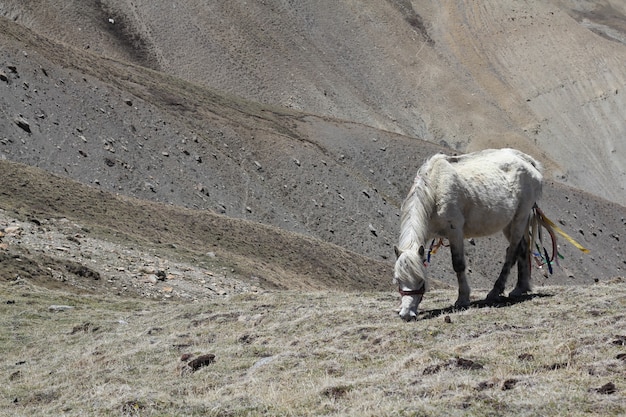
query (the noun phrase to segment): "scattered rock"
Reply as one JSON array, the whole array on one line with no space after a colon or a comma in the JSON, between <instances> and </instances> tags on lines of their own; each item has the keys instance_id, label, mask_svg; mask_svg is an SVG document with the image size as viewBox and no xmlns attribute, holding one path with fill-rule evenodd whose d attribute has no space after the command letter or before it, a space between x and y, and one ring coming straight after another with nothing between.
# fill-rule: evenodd
<instances>
[{"instance_id":1,"label":"scattered rock","mask_svg":"<svg viewBox=\"0 0 626 417\"><path fill-rule=\"evenodd\" d=\"M183 362L188 362L194 356L190 353L182 353L184 354L180 355L180 361Z\"/></svg>"},{"instance_id":2,"label":"scattered rock","mask_svg":"<svg viewBox=\"0 0 626 417\"><path fill-rule=\"evenodd\" d=\"M444 318L444 322L448 324L451 324L452 322L452 321L449 315L446 315Z\"/></svg>"},{"instance_id":3,"label":"scattered rock","mask_svg":"<svg viewBox=\"0 0 626 417\"><path fill-rule=\"evenodd\" d=\"M125 99L124 102L126 104L129 106L132 106L133 104L132 100L128 99Z\"/></svg>"},{"instance_id":4,"label":"scattered rock","mask_svg":"<svg viewBox=\"0 0 626 417\"><path fill-rule=\"evenodd\" d=\"M519 380L511 378L510 379L506 379L503 383L501 389L504 391L509 390L514 388L515 386L519 381Z\"/></svg>"},{"instance_id":5,"label":"scattered rock","mask_svg":"<svg viewBox=\"0 0 626 417\"><path fill-rule=\"evenodd\" d=\"M8 236L16 236L20 234L21 234L21 226L17 225L13 225L15 226L8 226L2 229L1 231L3 232Z\"/></svg>"},{"instance_id":6,"label":"scattered rock","mask_svg":"<svg viewBox=\"0 0 626 417\"><path fill-rule=\"evenodd\" d=\"M548 370L552 370L552 371L561 369L566 368L570 365L566 362L562 362L560 363L556 363L549 365L544 366L544 369Z\"/></svg>"},{"instance_id":7,"label":"scattered rock","mask_svg":"<svg viewBox=\"0 0 626 417\"><path fill-rule=\"evenodd\" d=\"M140 273L149 274L156 274L157 270L155 267L151 266L144 266L146 265L139 267L139 271Z\"/></svg>"},{"instance_id":8,"label":"scattered rock","mask_svg":"<svg viewBox=\"0 0 626 417\"><path fill-rule=\"evenodd\" d=\"M269 357L264 357L255 362L251 368L250 369L251 372L254 371L260 367L265 365L271 362L275 359L275 356L267 356Z\"/></svg>"},{"instance_id":9,"label":"scattered rock","mask_svg":"<svg viewBox=\"0 0 626 417\"><path fill-rule=\"evenodd\" d=\"M495 383L491 381L482 381L484 382L480 382L476 388L476 390L481 391L493 388L495 385Z\"/></svg>"},{"instance_id":10,"label":"scattered rock","mask_svg":"<svg viewBox=\"0 0 626 417\"><path fill-rule=\"evenodd\" d=\"M532 361L534 360L534 356L532 354L528 353L523 353L518 356L518 358L519 360L524 361Z\"/></svg>"},{"instance_id":11,"label":"scattered rock","mask_svg":"<svg viewBox=\"0 0 626 417\"><path fill-rule=\"evenodd\" d=\"M209 365L215 361L215 355L213 354L205 354L207 355L202 355L188 362L187 365L191 370L193 372L194 372L201 368Z\"/></svg>"},{"instance_id":12,"label":"scattered rock","mask_svg":"<svg viewBox=\"0 0 626 417\"><path fill-rule=\"evenodd\" d=\"M256 339L256 337L252 335L248 334L244 334L237 340L241 343L245 344L249 344ZM245 321L247 320L242 320ZM242 321L241 319L240 321Z\"/></svg>"},{"instance_id":13,"label":"scattered rock","mask_svg":"<svg viewBox=\"0 0 626 417\"><path fill-rule=\"evenodd\" d=\"M455 363L457 367L464 369L475 370L484 369L483 365L480 364L471 360L459 357L458 357L452 362Z\"/></svg>"},{"instance_id":14,"label":"scattered rock","mask_svg":"<svg viewBox=\"0 0 626 417\"><path fill-rule=\"evenodd\" d=\"M145 277L144 282L148 283L155 284L158 282L158 279L156 275L154 274L150 274Z\"/></svg>"},{"instance_id":15,"label":"scattered rock","mask_svg":"<svg viewBox=\"0 0 626 417\"><path fill-rule=\"evenodd\" d=\"M69 260L66 264L66 270L71 273L84 278L90 278L94 280L100 280L101 277L99 273L83 265L77 263L69 262Z\"/></svg>"},{"instance_id":16,"label":"scattered rock","mask_svg":"<svg viewBox=\"0 0 626 417\"><path fill-rule=\"evenodd\" d=\"M7 74L2 71L0 71L0 81L8 82L9 80Z\"/></svg>"},{"instance_id":17,"label":"scattered rock","mask_svg":"<svg viewBox=\"0 0 626 417\"><path fill-rule=\"evenodd\" d=\"M621 353L616 356L616 359L621 360L626 362L626 353Z\"/></svg>"},{"instance_id":18,"label":"scattered rock","mask_svg":"<svg viewBox=\"0 0 626 417\"><path fill-rule=\"evenodd\" d=\"M484 368L483 365L468 359L458 357L447 362L447 364L437 364L429 366L423 370L423 375L430 375L435 374L441 371L444 367L451 368L459 368L469 370L479 370Z\"/></svg>"},{"instance_id":19,"label":"scattered rock","mask_svg":"<svg viewBox=\"0 0 626 417\"><path fill-rule=\"evenodd\" d=\"M184 354L182 354L180 359L182 362L186 362L190 360L193 356L192 354L186 353Z\"/></svg>"},{"instance_id":20,"label":"scattered rock","mask_svg":"<svg viewBox=\"0 0 626 417\"><path fill-rule=\"evenodd\" d=\"M72 306L64 305L52 305L48 307L48 311L49 310L53 312L58 312L71 310L75 307Z\"/></svg>"},{"instance_id":21,"label":"scattered rock","mask_svg":"<svg viewBox=\"0 0 626 417\"><path fill-rule=\"evenodd\" d=\"M435 365L431 365L424 369L423 374L424 375L432 375L437 373L441 371L442 367L442 365L441 364L437 364Z\"/></svg>"},{"instance_id":22,"label":"scattered rock","mask_svg":"<svg viewBox=\"0 0 626 417\"><path fill-rule=\"evenodd\" d=\"M615 335L614 338L615 338L612 342L612 344L621 346L625 346L626 344L626 336L622 335Z\"/></svg>"},{"instance_id":23,"label":"scattered rock","mask_svg":"<svg viewBox=\"0 0 626 417\"><path fill-rule=\"evenodd\" d=\"M322 391L322 395L326 397L330 398L334 400L337 400L345 396L351 389L351 387L343 385L338 385L340 386L333 386L325 388Z\"/></svg>"},{"instance_id":24,"label":"scattered rock","mask_svg":"<svg viewBox=\"0 0 626 417\"><path fill-rule=\"evenodd\" d=\"M20 126L20 128L28 133L32 133L31 130L29 122L24 118L20 115L15 118L14 121L19 128Z\"/></svg>"},{"instance_id":25,"label":"scattered rock","mask_svg":"<svg viewBox=\"0 0 626 417\"><path fill-rule=\"evenodd\" d=\"M85 324L79 325L73 327L71 332L69 333L73 335L74 334L81 332L87 333L92 328L91 323L87 322Z\"/></svg>"},{"instance_id":26,"label":"scattered rock","mask_svg":"<svg viewBox=\"0 0 626 417\"><path fill-rule=\"evenodd\" d=\"M593 388L588 391L592 392L596 392L600 394L608 395L613 394L618 391L617 390L615 384L612 382L610 382L598 388Z\"/></svg>"},{"instance_id":27,"label":"scattered rock","mask_svg":"<svg viewBox=\"0 0 626 417\"><path fill-rule=\"evenodd\" d=\"M164 329L160 327L152 327L152 328L148 330L147 334L150 335L156 334L162 331Z\"/></svg>"}]
</instances>

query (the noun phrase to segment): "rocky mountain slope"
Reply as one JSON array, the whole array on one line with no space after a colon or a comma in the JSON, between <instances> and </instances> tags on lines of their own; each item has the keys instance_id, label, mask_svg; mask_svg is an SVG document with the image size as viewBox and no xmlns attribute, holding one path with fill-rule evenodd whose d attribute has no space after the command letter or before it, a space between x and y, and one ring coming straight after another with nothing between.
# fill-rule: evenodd
<instances>
[{"instance_id":1,"label":"rocky mountain slope","mask_svg":"<svg viewBox=\"0 0 626 417\"><path fill-rule=\"evenodd\" d=\"M546 2L493 1L477 3L469 1L418 2L405 0L355 2L291 2L276 0L259 2L235 1L226 3L197 1L160 3L143 0L110 0L94 2L47 0L39 2L4 0L0 14L46 36L96 54L145 66L191 82L252 100L361 123L380 129L422 139L463 152L493 146L514 146L542 157L551 169L548 177L622 204L626 203L625 124L621 109L625 106L623 61L626 57L626 7L619 1L554 0Z\"/></svg>"},{"instance_id":2,"label":"rocky mountain slope","mask_svg":"<svg viewBox=\"0 0 626 417\"><path fill-rule=\"evenodd\" d=\"M537 283L587 283L621 274L625 257L619 241L626 227L625 208L597 196L619 195L624 180L611 167L624 153L604 154L603 145L619 143L618 138L593 138L594 164L586 153L567 157L567 164L555 157L539 139L547 130L523 131L520 123L536 98L523 94L510 75L506 80L483 66L493 55L480 58L460 43L481 30L467 26L487 10L438 3L418 9L407 2L373 3L361 8L345 3L324 9L308 4L300 8L279 3L232 3L231 9L195 4L162 6L139 2L62 3L51 1L31 3L5 1L0 7L1 64L0 127L0 155L5 159L26 164L87 184L112 199L113 193L161 203L138 211L117 211L113 216L124 224L124 216L133 214L132 226L152 211L164 214L163 227L181 237L196 227L195 218L214 212L240 243L255 241L268 233L244 219L287 231L289 239L265 243L264 251L278 257L311 238L331 244L313 255L295 252L307 262L290 267L242 268L237 278L249 280L254 276L274 285L297 288L310 263L321 262L328 268L325 277L344 277L363 267L345 287L390 285L393 245L397 240L399 207L422 160L437 151L454 152L478 147L514 145L541 158L549 169L542 207L593 253L585 257L564 243L564 267L551 279L535 273ZM83 187L69 180L53 189L43 202L20 184L20 174L1 178L6 211L21 201L14 220L27 219L39 211L81 223L94 201L68 198ZM488 287L499 269L505 246L501 237L480 240L468 249L474 285ZM570 188L551 179L559 169L574 164L585 167L594 185L590 193ZM442 251L432 269L433 277L454 284L447 253ZM581 29L573 11L555 3L557 17ZM256 257L258 248L232 243L225 251L240 247L242 258ZM118 231L124 226L111 226L105 212L88 220ZM330 261L329 252L354 253L354 261ZM551 140L574 153L577 147L556 133ZM169 205L197 211L192 215L171 214ZM491 32L481 35L482 47L501 38ZM298 83L290 84L288 74L275 69L283 64ZM16 165L2 163L6 172L20 172ZM604 115L616 123L611 104ZM318 277L322 286L337 287L325 278ZM51 200L66 208L55 214ZM131 230L141 235L151 232L149 227ZM293 273L294 285L280 278ZM287 91L294 97L290 102L280 99ZM612 183L599 180L612 171ZM491 14L503 7L500 2L489 10ZM184 246L203 240L194 236ZM620 92L606 98L613 104ZM514 97L523 97L519 111ZM552 102L550 111L558 111L558 102ZM213 242L198 251L212 251Z\"/></svg>"}]
</instances>

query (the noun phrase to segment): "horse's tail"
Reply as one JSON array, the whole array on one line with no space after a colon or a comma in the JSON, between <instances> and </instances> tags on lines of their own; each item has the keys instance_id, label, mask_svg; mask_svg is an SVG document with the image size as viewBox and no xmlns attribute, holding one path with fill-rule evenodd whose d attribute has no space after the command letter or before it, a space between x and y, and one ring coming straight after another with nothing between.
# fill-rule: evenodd
<instances>
[{"instance_id":1,"label":"horse's tail","mask_svg":"<svg viewBox=\"0 0 626 417\"><path fill-rule=\"evenodd\" d=\"M558 226L548 218L545 215L535 202L532 210L529 229L529 246L532 255L535 246L538 251L540 258L544 257L550 273L552 273L552 261L558 265L558 259L559 255L557 245L557 240L556 233L558 233L580 250L585 253L589 253L589 250L584 247L567 234ZM551 258L542 243L542 228L546 230L551 238L552 248L552 255Z\"/></svg>"}]
</instances>

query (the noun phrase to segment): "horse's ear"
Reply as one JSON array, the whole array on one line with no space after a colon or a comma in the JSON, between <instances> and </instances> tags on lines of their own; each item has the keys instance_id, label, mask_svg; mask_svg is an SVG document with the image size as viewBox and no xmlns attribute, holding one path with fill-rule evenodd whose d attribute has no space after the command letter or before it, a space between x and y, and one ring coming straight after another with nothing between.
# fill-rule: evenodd
<instances>
[{"instance_id":1,"label":"horse's ear","mask_svg":"<svg viewBox=\"0 0 626 417\"><path fill-rule=\"evenodd\" d=\"M420 246L418 250L419 255L423 257L425 253L425 249L424 246Z\"/></svg>"},{"instance_id":2,"label":"horse's ear","mask_svg":"<svg viewBox=\"0 0 626 417\"><path fill-rule=\"evenodd\" d=\"M394 251L397 259L398 258L399 258L401 254L402 253L398 247L394 245Z\"/></svg>"}]
</instances>

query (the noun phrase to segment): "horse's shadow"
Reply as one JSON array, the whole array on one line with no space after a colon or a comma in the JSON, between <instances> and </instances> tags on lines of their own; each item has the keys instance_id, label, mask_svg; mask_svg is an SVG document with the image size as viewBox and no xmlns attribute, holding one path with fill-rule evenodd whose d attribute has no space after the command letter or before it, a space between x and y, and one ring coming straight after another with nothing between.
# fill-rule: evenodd
<instances>
[{"instance_id":1,"label":"horse's shadow","mask_svg":"<svg viewBox=\"0 0 626 417\"><path fill-rule=\"evenodd\" d=\"M445 308L419 311L418 320L432 319L441 316L445 314L449 314L473 308L487 308L485 307L498 308L507 307L528 301L536 298L553 297L555 294L536 293L519 296L520 297L505 297L503 296L496 300L479 300L470 302L470 306L466 308L460 308L453 306Z\"/></svg>"}]
</instances>

